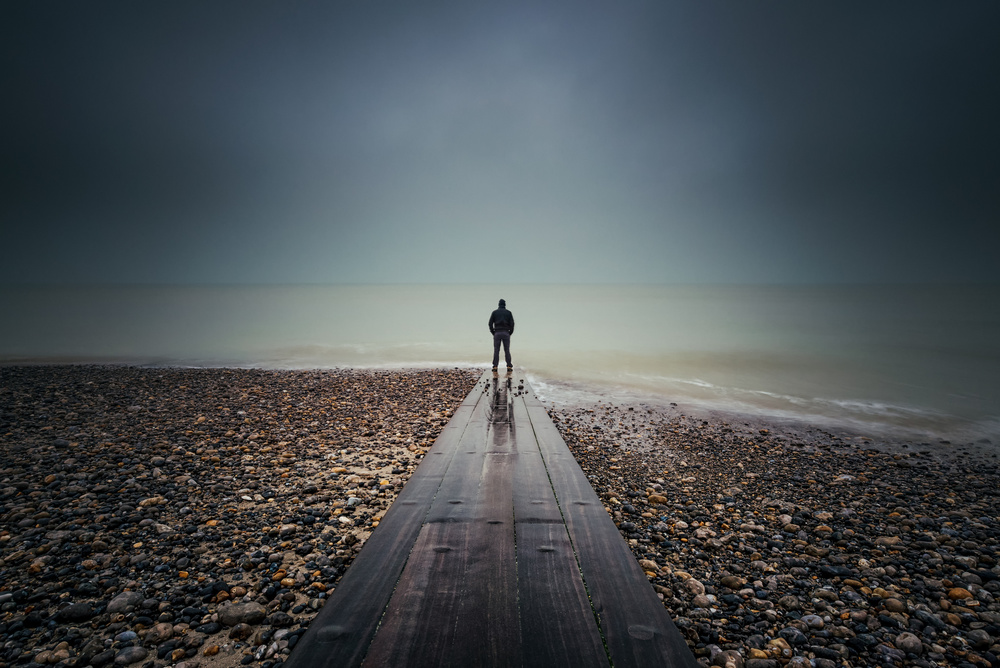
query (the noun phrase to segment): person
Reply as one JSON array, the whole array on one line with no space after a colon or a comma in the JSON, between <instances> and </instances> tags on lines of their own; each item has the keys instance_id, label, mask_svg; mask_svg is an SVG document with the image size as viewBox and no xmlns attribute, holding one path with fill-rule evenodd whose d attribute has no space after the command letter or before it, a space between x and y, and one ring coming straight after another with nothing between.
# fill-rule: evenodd
<instances>
[{"instance_id":1,"label":"person","mask_svg":"<svg viewBox=\"0 0 1000 668\"><path fill-rule=\"evenodd\" d=\"M500 346L503 345L508 373L513 370L510 352L510 337L514 331L514 319L512 313L506 309L506 303L504 299L500 299L497 309L492 312L489 321L489 328L494 340L494 349L492 371L496 372L498 367Z\"/></svg>"}]
</instances>

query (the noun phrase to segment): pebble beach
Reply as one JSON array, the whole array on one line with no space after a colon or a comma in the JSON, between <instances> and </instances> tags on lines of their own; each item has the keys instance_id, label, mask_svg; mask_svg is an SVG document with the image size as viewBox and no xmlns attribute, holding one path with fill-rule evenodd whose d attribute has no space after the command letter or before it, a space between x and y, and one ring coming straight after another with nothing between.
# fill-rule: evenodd
<instances>
[{"instance_id":1,"label":"pebble beach","mask_svg":"<svg viewBox=\"0 0 1000 668\"><path fill-rule=\"evenodd\" d=\"M1000 666L1000 543L1000 484L996 458L987 442L961 447L946 443L886 443L855 434L841 434L805 426L776 426L730 417L685 415L683 407L603 404L549 411L551 416L699 661L704 665L754 668L864 666Z\"/></svg>"},{"instance_id":2,"label":"pebble beach","mask_svg":"<svg viewBox=\"0 0 1000 668\"><path fill-rule=\"evenodd\" d=\"M477 371L281 371L80 366L0 367L0 666L259 666L271 668L282 663L434 440L481 373Z\"/></svg>"},{"instance_id":3,"label":"pebble beach","mask_svg":"<svg viewBox=\"0 0 1000 668\"><path fill-rule=\"evenodd\" d=\"M0 666L278 667L284 661L481 372L468 369L393 371L288 371L80 366L0 367ZM998 561L1000 482L989 443L977 449L873 441L862 436L685 413L684 407L602 403L585 406L548 405L550 415L700 663L737 668L865 666L1000 666L1000 567Z\"/></svg>"}]
</instances>

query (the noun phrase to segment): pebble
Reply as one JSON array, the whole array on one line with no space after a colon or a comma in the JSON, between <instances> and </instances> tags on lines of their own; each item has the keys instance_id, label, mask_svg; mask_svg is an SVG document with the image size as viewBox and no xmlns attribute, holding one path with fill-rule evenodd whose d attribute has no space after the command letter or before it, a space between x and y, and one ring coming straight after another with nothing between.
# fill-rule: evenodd
<instances>
[{"instance_id":1,"label":"pebble","mask_svg":"<svg viewBox=\"0 0 1000 668\"><path fill-rule=\"evenodd\" d=\"M914 634L909 632L905 632L898 635L893 641L895 646L903 652L918 655L922 653L923 649L920 638Z\"/></svg>"},{"instance_id":2,"label":"pebble","mask_svg":"<svg viewBox=\"0 0 1000 668\"><path fill-rule=\"evenodd\" d=\"M260 624L267 615L263 605L255 601L246 601L242 603L234 603L230 605L225 605L219 608L219 622L224 626L235 626L239 624Z\"/></svg>"},{"instance_id":3,"label":"pebble","mask_svg":"<svg viewBox=\"0 0 1000 668\"><path fill-rule=\"evenodd\" d=\"M0 666L26 663L30 657L82 666L186 664L203 668L282 661L355 558L374 527L482 372L471 370L355 371L274 371L250 369L184 369L78 365L0 367L0 657ZM271 640L274 630L289 631L282 644Z\"/></svg>"},{"instance_id":4,"label":"pebble","mask_svg":"<svg viewBox=\"0 0 1000 668\"><path fill-rule=\"evenodd\" d=\"M115 652L112 650L107 650L93 655L90 661L91 665L98 667L106 665L112 662L115 657Z\"/></svg>"},{"instance_id":5,"label":"pebble","mask_svg":"<svg viewBox=\"0 0 1000 668\"><path fill-rule=\"evenodd\" d=\"M71 604L60 610L56 616L57 620L62 622L77 623L86 621L96 616L97 612L92 603L84 601Z\"/></svg>"},{"instance_id":6,"label":"pebble","mask_svg":"<svg viewBox=\"0 0 1000 668\"><path fill-rule=\"evenodd\" d=\"M109 613L120 613L125 612L133 608L145 598L140 592L126 591L116 596L108 603L106 611Z\"/></svg>"},{"instance_id":7,"label":"pebble","mask_svg":"<svg viewBox=\"0 0 1000 668\"><path fill-rule=\"evenodd\" d=\"M131 646L123 649L114 656L114 664L118 666L126 666L144 660L148 655L148 651L141 647Z\"/></svg>"},{"instance_id":8,"label":"pebble","mask_svg":"<svg viewBox=\"0 0 1000 668\"><path fill-rule=\"evenodd\" d=\"M722 665L735 654L746 668L870 666L1000 666L1000 485L995 456L987 451L884 441L800 424L763 425L739 416L687 415L681 408L641 404L619 405L607 401L579 406L549 406L550 415L695 656L704 665Z\"/></svg>"}]
</instances>

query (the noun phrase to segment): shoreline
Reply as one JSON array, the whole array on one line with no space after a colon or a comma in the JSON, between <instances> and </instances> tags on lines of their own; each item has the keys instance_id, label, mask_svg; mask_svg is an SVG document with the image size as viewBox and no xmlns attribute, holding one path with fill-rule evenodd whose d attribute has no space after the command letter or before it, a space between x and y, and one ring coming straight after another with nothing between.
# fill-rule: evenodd
<instances>
[{"instance_id":1,"label":"shoreline","mask_svg":"<svg viewBox=\"0 0 1000 668\"><path fill-rule=\"evenodd\" d=\"M77 665L110 665L118 656L140 665L218 668L280 666L386 509L481 373L481 368L284 371L259 369L44 365L0 367L0 628L11 644L0 650L0 667L77 659ZM721 666L736 653L745 668L863 665L1000 665L1000 481L994 454L863 439L844 431L769 422L747 416L698 413L688 407L613 400L613 395L585 405L543 403L697 657Z\"/></svg>"},{"instance_id":2,"label":"shoreline","mask_svg":"<svg viewBox=\"0 0 1000 668\"><path fill-rule=\"evenodd\" d=\"M811 428L853 437L864 437L891 447L896 444L946 449L965 449L985 454L1000 447L1000 413L996 409L974 416L945 412L941 409L883 400L779 395L736 387L718 387L710 397L696 390L704 385L696 381L681 381L681 387L655 387L632 384L613 377L595 377L588 379L553 372L549 376L529 372L527 377L542 400L564 408L606 402L666 408L672 402L678 403L684 413L714 420L760 423L771 428ZM10 357L0 360L0 368L63 366L264 370L290 372L380 370L389 372L451 368L485 371L490 365L468 359L436 359L397 361L344 361L338 364L305 363L301 360L283 362L277 359L254 362L220 357L181 360L169 357L139 356L84 357L69 355L62 357ZM778 404L756 403L729 395L778 397Z\"/></svg>"},{"instance_id":3,"label":"shoreline","mask_svg":"<svg viewBox=\"0 0 1000 668\"><path fill-rule=\"evenodd\" d=\"M765 429L790 439L831 438L847 441L855 441L858 445L893 452L923 452L939 458L973 456L992 460L1000 457L1000 445L988 437L980 436L974 441L959 442L944 438L943 434L920 430L907 430L887 425L872 425L868 429L826 416L819 420L811 420L809 416L770 415L765 412L750 412L715 407L694 402L680 396L674 397L652 392L638 391L629 388L601 389L587 383L561 383L554 389L539 393L542 401L549 409L562 411L583 410L597 406L632 407L637 410L651 410L662 415L685 416L714 423L723 423ZM529 378L534 384L537 379Z\"/></svg>"}]
</instances>

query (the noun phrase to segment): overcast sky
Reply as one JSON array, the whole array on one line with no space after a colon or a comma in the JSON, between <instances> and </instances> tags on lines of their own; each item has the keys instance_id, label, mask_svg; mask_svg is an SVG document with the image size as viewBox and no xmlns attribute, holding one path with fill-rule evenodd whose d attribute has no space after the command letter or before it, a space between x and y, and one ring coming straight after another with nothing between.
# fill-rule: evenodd
<instances>
[{"instance_id":1,"label":"overcast sky","mask_svg":"<svg viewBox=\"0 0 1000 668\"><path fill-rule=\"evenodd\" d=\"M0 5L0 248L0 282L138 283L737 282L997 281L1000 236L1000 3L992 2L389 2L64 2L23 0Z\"/></svg>"}]
</instances>

